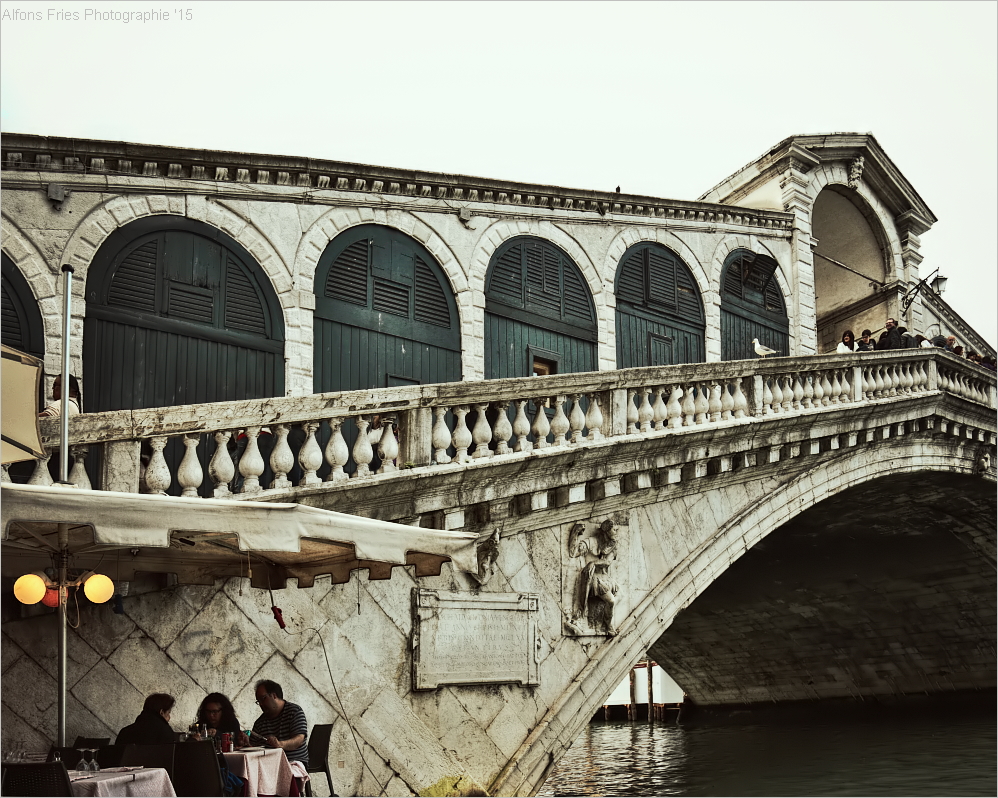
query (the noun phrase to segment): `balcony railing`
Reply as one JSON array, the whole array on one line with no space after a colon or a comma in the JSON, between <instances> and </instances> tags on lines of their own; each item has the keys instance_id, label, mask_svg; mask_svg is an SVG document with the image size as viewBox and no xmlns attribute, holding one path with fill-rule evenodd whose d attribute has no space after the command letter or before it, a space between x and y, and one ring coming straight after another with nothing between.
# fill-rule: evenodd
<instances>
[{"instance_id":1,"label":"balcony railing","mask_svg":"<svg viewBox=\"0 0 998 798\"><path fill-rule=\"evenodd\" d=\"M579 448L615 438L682 434L705 428L757 423L942 392L994 409L996 375L940 350L919 350L707 363L513 379L436 384L140 410L84 414L70 418L71 482L81 487L198 496L263 499L294 487L355 484L410 468L458 468L487 460L524 457L534 450ZM43 440L49 451L58 450L58 419L42 421ZM51 484L47 461L39 461L30 482ZM97 476L92 480L84 461L99 450Z\"/></svg>"}]
</instances>

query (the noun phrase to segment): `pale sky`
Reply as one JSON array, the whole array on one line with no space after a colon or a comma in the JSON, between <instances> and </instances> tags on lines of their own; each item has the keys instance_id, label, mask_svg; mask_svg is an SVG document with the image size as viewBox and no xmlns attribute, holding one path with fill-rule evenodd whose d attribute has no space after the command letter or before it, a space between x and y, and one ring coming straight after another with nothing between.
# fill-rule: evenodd
<instances>
[{"instance_id":1,"label":"pale sky","mask_svg":"<svg viewBox=\"0 0 998 798\"><path fill-rule=\"evenodd\" d=\"M4 131L300 156L592 189L692 200L791 134L870 131L940 220L922 237L923 277L939 267L950 282L944 298L993 345L998 339L995 231L998 215L998 4L991 2L768 2L634 3L316 2L58 3L0 2L0 128ZM148 21L93 19L93 12L150 11ZM19 12L41 13L42 20L26 21ZM60 11L77 13L78 19L59 18Z\"/></svg>"}]
</instances>

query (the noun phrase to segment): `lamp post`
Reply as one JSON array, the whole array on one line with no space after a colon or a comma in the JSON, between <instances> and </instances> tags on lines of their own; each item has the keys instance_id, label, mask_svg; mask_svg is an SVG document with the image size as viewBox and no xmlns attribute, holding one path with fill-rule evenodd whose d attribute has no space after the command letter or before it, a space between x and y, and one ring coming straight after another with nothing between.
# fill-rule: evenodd
<instances>
[{"instance_id":1,"label":"lamp post","mask_svg":"<svg viewBox=\"0 0 998 798\"><path fill-rule=\"evenodd\" d=\"M905 314L920 291L924 288L930 288L937 294L941 294L945 289L948 278L938 274L940 270L938 267L927 279L920 279L916 285L909 290L902 299L901 315Z\"/></svg>"}]
</instances>

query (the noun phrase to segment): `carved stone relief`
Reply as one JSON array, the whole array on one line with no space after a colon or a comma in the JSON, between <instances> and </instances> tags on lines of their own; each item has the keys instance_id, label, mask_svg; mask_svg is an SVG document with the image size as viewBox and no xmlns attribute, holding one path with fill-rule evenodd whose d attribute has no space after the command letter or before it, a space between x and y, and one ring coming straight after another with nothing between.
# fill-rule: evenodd
<instances>
[{"instance_id":1,"label":"carved stone relief","mask_svg":"<svg viewBox=\"0 0 998 798\"><path fill-rule=\"evenodd\" d=\"M621 588L613 573L614 563L618 557L619 544L616 524L610 519L606 519L594 530L588 533L586 523L576 523L568 534L568 548L569 562L573 564L569 569L569 583L571 587L571 599L566 608L569 614L564 624L564 633L568 635L585 636L615 636L614 611Z\"/></svg>"}]
</instances>

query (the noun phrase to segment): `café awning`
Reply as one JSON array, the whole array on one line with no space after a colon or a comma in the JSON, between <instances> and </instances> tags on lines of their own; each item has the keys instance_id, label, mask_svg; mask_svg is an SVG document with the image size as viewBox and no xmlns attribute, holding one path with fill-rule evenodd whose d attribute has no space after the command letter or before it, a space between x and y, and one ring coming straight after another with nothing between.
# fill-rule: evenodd
<instances>
[{"instance_id":1,"label":"caf\u00e9 awning","mask_svg":"<svg viewBox=\"0 0 998 798\"><path fill-rule=\"evenodd\" d=\"M253 586L279 588L287 577L297 577L299 586L310 586L316 575L331 574L334 583L348 582L350 570L369 569L369 579L390 578L392 566L413 565L417 576L439 574L442 562L451 561L458 570L477 572L476 534L420 528L294 504L176 497L4 483L0 488L0 515L2 519L2 575L15 576L49 566L57 546L58 524L69 525L69 547L75 569L97 568L119 580L128 581L138 572L175 573L181 583L210 584L214 579L252 574Z\"/></svg>"}]
</instances>

